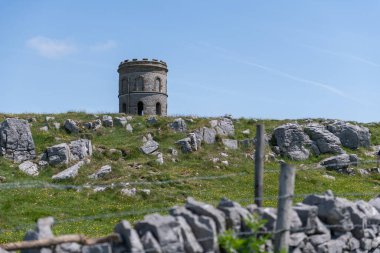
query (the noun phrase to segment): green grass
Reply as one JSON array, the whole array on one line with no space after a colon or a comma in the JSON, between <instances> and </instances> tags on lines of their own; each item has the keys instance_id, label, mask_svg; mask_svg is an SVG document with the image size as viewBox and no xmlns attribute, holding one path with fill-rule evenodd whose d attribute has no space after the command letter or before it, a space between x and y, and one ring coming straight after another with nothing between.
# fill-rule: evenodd
<instances>
[{"instance_id":1,"label":"green grass","mask_svg":"<svg viewBox=\"0 0 380 253\"><path fill-rule=\"evenodd\" d=\"M120 219L126 219L133 222L143 218L144 214L156 209L165 214L167 209L175 205L182 205L188 196L214 204L222 197L227 197L246 205L252 203L254 170L253 161L246 156L253 151L253 147L243 148L239 150L226 150L219 142L213 145L203 145L200 150L191 154L179 154L174 163L168 151L170 147L176 147L175 141L185 137L186 133L175 133L167 126L175 118L161 117L156 124L151 125L146 122L147 117L134 117L130 123L134 129L133 134L120 127L104 128L98 131L87 131L77 134L69 134L62 129L45 132L39 130L45 123L45 115L30 114L18 115L0 115L0 121L7 117L25 118L34 117L38 120L32 123L32 131L38 155L50 146L84 137L90 138L95 147L108 150L112 148L123 151L122 155L95 150L90 163L82 167L78 177L58 184L83 185L89 183L98 185L125 182L152 182L149 184L132 186L139 190L150 189L152 194L146 195L140 192L134 197L127 197L120 194L120 188L109 189L103 192L94 193L90 188L79 191L73 189L63 190L48 188L32 188L0 189L0 231L0 243L22 240L27 229L33 228L37 219L46 216L54 216L57 222L54 230L56 234L82 233L91 236L101 236L112 232L113 228ZM334 172L314 168L316 163L328 156L324 155L300 162L286 161L296 167L310 168L297 171L295 194L320 193L330 189L339 194L350 192L369 193L379 192L380 175L367 177L342 175ZM18 171L17 165L0 156L0 176L6 177L5 183L43 181L53 183L51 176L67 167L46 167L38 177L31 178ZM262 120L241 118L235 121L236 139L254 138L257 123L264 123L269 136L275 127L288 122L297 122L293 120ZM276 197L278 189L279 165L274 162L265 163L264 186L264 197ZM165 163L159 166L155 161L156 157L142 154L138 149L142 144L142 136L151 133L160 144L159 151L164 154ZM69 118L82 122L95 120L95 115L80 112L69 112L71 113L53 115L56 121L63 124L64 120ZM91 180L86 177L107 163L112 166L113 172L102 179ZM195 118L187 123L189 131L208 125L209 118ZM376 145L380 144L380 124L368 124L372 135L372 143ZM182 179L198 177L220 176L232 173L236 176L211 180L180 180ZM348 152L357 154L365 161L374 157L367 157L365 148ZM229 167L219 164L215 165L211 161L215 156L229 161ZM276 206L276 199L264 200L265 206ZM335 181L324 178L324 174L334 175ZM178 180L170 183L153 184L157 181ZM247 137L241 133L244 129L250 129L250 133ZM220 156L221 151L226 153L230 156L226 159ZM364 199L370 199L376 194L360 197ZM135 163L142 164L141 168L134 168ZM294 201L303 201L298 196ZM358 197L351 196L347 198L354 199ZM120 114L113 114L114 118ZM304 120L297 120L299 124Z\"/></svg>"}]
</instances>

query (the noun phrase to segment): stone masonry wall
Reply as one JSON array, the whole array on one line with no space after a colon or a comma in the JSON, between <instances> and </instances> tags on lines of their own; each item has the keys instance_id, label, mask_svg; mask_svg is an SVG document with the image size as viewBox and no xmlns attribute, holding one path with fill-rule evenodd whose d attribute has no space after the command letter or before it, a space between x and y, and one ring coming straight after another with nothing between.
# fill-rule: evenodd
<instances>
[{"instance_id":1,"label":"stone masonry wall","mask_svg":"<svg viewBox=\"0 0 380 253\"><path fill-rule=\"evenodd\" d=\"M21 253L52 253L92 253L131 252L140 253L145 252L178 253L216 253L221 252L218 242L218 235L229 229L234 231L238 236L254 235L246 223L249 220L254 220L260 217L266 221L265 225L258 231L254 232L256 236L268 234L272 236L262 247L262 251L273 252L273 236L276 232L275 229L277 216L275 208L258 208L254 205L249 205L245 208L235 202L223 198L217 207L188 198L184 206L177 206L169 209L169 215L153 214L146 215L143 220L139 221L133 226L127 221L123 220L115 226L114 231L121 239L117 242L109 242L88 246L84 246L77 243L65 243L57 246L41 249L22 250ZM308 253L370 252L375 253L380 252L380 196L376 197L368 202L362 201L350 201L343 198L335 197L331 191L327 191L324 195L309 195L301 202L292 207L290 221L289 252ZM27 232L25 240L49 239L54 237L51 228L54 223L54 219L49 217L39 219L35 230Z\"/></svg>"}]
</instances>

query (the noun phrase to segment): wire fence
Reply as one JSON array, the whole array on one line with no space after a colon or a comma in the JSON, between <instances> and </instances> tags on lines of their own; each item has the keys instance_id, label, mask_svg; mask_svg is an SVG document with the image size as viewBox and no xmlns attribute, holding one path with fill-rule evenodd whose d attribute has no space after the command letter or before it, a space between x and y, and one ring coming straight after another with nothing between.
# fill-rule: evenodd
<instances>
[{"instance_id":1,"label":"wire fence","mask_svg":"<svg viewBox=\"0 0 380 253\"><path fill-rule=\"evenodd\" d=\"M253 173L234 173L222 175L210 176L205 176L187 177L168 180L154 181L139 181L92 185L88 184L80 185L72 185L53 183L42 181L29 181L23 182L1 183L0 186L0 191L15 189L44 188L50 188L58 190L74 190L93 189L97 187L103 187L113 189L119 187L141 186L148 185L160 185L177 183L194 181L213 180L218 180L232 178L244 177L253 175ZM56 220L56 224L87 221L99 219L105 219L121 217L139 216L156 212L164 212L170 210L170 208L150 208L152 209L136 210L131 210L118 212L114 212L64 219ZM311 194L325 194L323 193L307 193L282 196L271 195L260 198L245 198L236 200L234 201L252 203L256 200L269 200L274 201L283 198L304 198ZM337 194L334 196L345 197L377 196L379 192L346 192ZM30 223L17 226L13 228L5 229L0 228L0 234L9 232L22 231L33 228L35 224ZM356 162L329 164L329 168L355 165L376 163L377 160L364 160ZM322 166L313 166L305 165L307 168L296 168L296 171L300 171L320 169L326 170L326 168ZM270 169L264 169L264 173L280 173L279 169L268 168Z\"/></svg>"}]
</instances>

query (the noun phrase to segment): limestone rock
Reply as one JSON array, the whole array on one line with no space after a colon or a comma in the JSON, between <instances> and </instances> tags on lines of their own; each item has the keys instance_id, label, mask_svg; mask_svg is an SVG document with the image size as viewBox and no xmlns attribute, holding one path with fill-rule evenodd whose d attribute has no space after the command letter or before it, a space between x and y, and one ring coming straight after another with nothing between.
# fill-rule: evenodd
<instances>
[{"instance_id":1,"label":"limestone rock","mask_svg":"<svg viewBox=\"0 0 380 253\"><path fill-rule=\"evenodd\" d=\"M179 216L175 217L176 221L180 224L181 234L184 240L184 244L185 252L188 253L201 253L203 252L202 248L196 238L190 227L186 221L182 216Z\"/></svg>"},{"instance_id":2,"label":"limestone rock","mask_svg":"<svg viewBox=\"0 0 380 253\"><path fill-rule=\"evenodd\" d=\"M200 145L200 140L197 138L195 133L190 133L189 136L176 142L176 144L180 146L182 151L182 152L187 153L195 151L197 151L201 144Z\"/></svg>"},{"instance_id":3,"label":"limestone rock","mask_svg":"<svg viewBox=\"0 0 380 253\"><path fill-rule=\"evenodd\" d=\"M231 119L227 118L222 118L222 119L210 121L210 125L215 129L218 135L223 136L234 136L235 132L234 125Z\"/></svg>"},{"instance_id":4,"label":"limestone rock","mask_svg":"<svg viewBox=\"0 0 380 253\"><path fill-rule=\"evenodd\" d=\"M147 121L148 124L156 124L158 122L156 117L152 116L148 118Z\"/></svg>"},{"instance_id":5,"label":"limestone rock","mask_svg":"<svg viewBox=\"0 0 380 253\"><path fill-rule=\"evenodd\" d=\"M152 234L152 233L148 231L148 232L142 235L141 236L141 242L146 252L149 250L150 253L161 253L163 252L159 244L155 238Z\"/></svg>"},{"instance_id":6,"label":"limestone rock","mask_svg":"<svg viewBox=\"0 0 380 253\"><path fill-rule=\"evenodd\" d=\"M198 138L201 142L202 141L207 144L214 144L216 141L216 130L215 130L212 128L202 127L204 128L197 129L194 133L196 134L197 140Z\"/></svg>"},{"instance_id":7,"label":"limestone rock","mask_svg":"<svg viewBox=\"0 0 380 253\"><path fill-rule=\"evenodd\" d=\"M213 219L216 225L218 234L219 233L223 233L224 232L226 228L225 217L224 213L214 207L210 205L205 203L199 202L190 197L188 197L186 202L185 207L191 211L196 214L205 216L209 217Z\"/></svg>"},{"instance_id":8,"label":"limestone rock","mask_svg":"<svg viewBox=\"0 0 380 253\"><path fill-rule=\"evenodd\" d=\"M127 119L124 117L115 117L114 120L115 126L117 126L126 127L127 123Z\"/></svg>"},{"instance_id":9,"label":"limestone rock","mask_svg":"<svg viewBox=\"0 0 380 253\"><path fill-rule=\"evenodd\" d=\"M131 133L133 132L133 128L132 128L131 124L128 123L126 126L126 130Z\"/></svg>"},{"instance_id":10,"label":"limestone rock","mask_svg":"<svg viewBox=\"0 0 380 253\"><path fill-rule=\"evenodd\" d=\"M169 211L171 215L176 217L179 216L183 217L191 228L196 238L203 249L203 252L218 252L218 248L217 237L216 227L215 223L213 219L206 216L200 216L196 215L187 209L183 207L174 207Z\"/></svg>"},{"instance_id":11,"label":"limestone rock","mask_svg":"<svg viewBox=\"0 0 380 253\"><path fill-rule=\"evenodd\" d=\"M368 128L348 123L341 121L337 121L330 124L327 127L327 129L334 134L339 138L343 146L348 148L355 149L359 148L360 147L364 147L368 148L370 145L370 138L371 136Z\"/></svg>"},{"instance_id":12,"label":"limestone rock","mask_svg":"<svg viewBox=\"0 0 380 253\"><path fill-rule=\"evenodd\" d=\"M350 163L350 156L347 154L342 154L337 156L336 156L324 159L325 160L322 160L320 164L325 167L329 169L339 170L340 169L345 169L349 167Z\"/></svg>"},{"instance_id":13,"label":"limestone rock","mask_svg":"<svg viewBox=\"0 0 380 253\"><path fill-rule=\"evenodd\" d=\"M77 243L64 243L57 245L55 248L55 253L82 253L82 245L81 245Z\"/></svg>"},{"instance_id":14,"label":"limestone rock","mask_svg":"<svg viewBox=\"0 0 380 253\"><path fill-rule=\"evenodd\" d=\"M253 216L250 214L248 210L242 207L239 203L231 201L223 197L218 206L218 209L222 211L225 215L226 219L226 228L231 229L233 229L236 233L249 231L249 229L246 224L247 219L248 220L253 220Z\"/></svg>"},{"instance_id":15,"label":"limestone rock","mask_svg":"<svg viewBox=\"0 0 380 253\"><path fill-rule=\"evenodd\" d=\"M237 140L227 139L222 139L222 142L225 147L229 149L238 149L238 144Z\"/></svg>"},{"instance_id":16,"label":"limestone rock","mask_svg":"<svg viewBox=\"0 0 380 253\"><path fill-rule=\"evenodd\" d=\"M141 148L140 146L140 150L145 154L150 154L157 150L159 148L159 144L156 141L152 140L147 140Z\"/></svg>"},{"instance_id":17,"label":"limestone rock","mask_svg":"<svg viewBox=\"0 0 380 253\"><path fill-rule=\"evenodd\" d=\"M68 164L71 158L70 148L69 147L66 143L62 143L51 147L48 147L46 151L47 160L50 165L67 164Z\"/></svg>"},{"instance_id":18,"label":"limestone rock","mask_svg":"<svg viewBox=\"0 0 380 253\"><path fill-rule=\"evenodd\" d=\"M39 171L37 165L34 163L30 161L25 161L19 165L19 169L23 172L31 176L37 176L39 175Z\"/></svg>"},{"instance_id":19,"label":"limestone rock","mask_svg":"<svg viewBox=\"0 0 380 253\"><path fill-rule=\"evenodd\" d=\"M56 130L59 130L61 126L61 124L57 122L54 122L53 125Z\"/></svg>"},{"instance_id":20,"label":"limestone rock","mask_svg":"<svg viewBox=\"0 0 380 253\"><path fill-rule=\"evenodd\" d=\"M121 190L121 194L126 196L131 197L135 196L137 192L136 189L136 188L125 188Z\"/></svg>"},{"instance_id":21,"label":"limestone rock","mask_svg":"<svg viewBox=\"0 0 380 253\"><path fill-rule=\"evenodd\" d=\"M103 115L102 119L102 123L104 127L113 127L113 120L111 116L107 115Z\"/></svg>"},{"instance_id":22,"label":"limestone rock","mask_svg":"<svg viewBox=\"0 0 380 253\"><path fill-rule=\"evenodd\" d=\"M153 236L157 239L158 243L159 243L163 253L180 253L185 252L179 223L178 223L174 217L170 216L162 216L159 214L151 214L145 216L143 221L136 222L136 229L140 235L146 234L147 232L151 232Z\"/></svg>"},{"instance_id":23,"label":"limestone rock","mask_svg":"<svg viewBox=\"0 0 380 253\"><path fill-rule=\"evenodd\" d=\"M305 134L300 126L296 124L289 123L278 127L274 130L273 137L276 144L279 148L280 154L288 157L294 160L305 160L309 158L310 152L307 147L311 145L311 141L309 137Z\"/></svg>"},{"instance_id":24,"label":"limestone rock","mask_svg":"<svg viewBox=\"0 0 380 253\"><path fill-rule=\"evenodd\" d=\"M158 153L157 156L156 162L161 165L164 164L163 154L162 153Z\"/></svg>"},{"instance_id":25,"label":"limestone rock","mask_svg":"<svg viewBox=\"0 0 380 253\"><path fill-rule=\"evenodd\" d=\"M247 135L251 134L250 133L250 129L246 129L242 131L242 134Z\"/></svg>"},{"instance_id":26,"label":"limestone rock","mask_svg":"<svg viewBox=\"0 0 380 253\"><path fill-rule=\"evenodd\" d=\"M92 147L91 140L85 139L81 139L79 140L78 140L70 142L69 146L71 154L71 160L76 161L82 160L87 157L92 156Z\"/></svg>"},{"instance_id":27,"label":"limestone rock","mask_svg":"<svg viewBox=\"0 0 380 253\"><path fill-rule=\"evenodd\" d=\"M185 120L182 119L182 118L178 118L176 119L169 125L171 129L177 132L186 132L187 130L187 126Z\"/></svg>"},{"instance_id":28,"label":"limestone rock","mask_svg":"<svg viewBox=\"0 0 380 253\"><path fill-rule=\"evenodd\" d=\"M74 120L68 119L64 122L64 128L70 133L78 133L80 130L77 124Z\"/></svg>"},{"instance_id":29,"label":"limestone rock","mask_svg":"<svg viewBox=\"0 0 380 253\"><path fill-rule=\"evenodd\" d=\"M126 251L132 253L139 253L143 252L144 248L135 229L133 229L129 222L124 220L123 220L115 226L114 231L116 233L120 234L121 237Z\"/></svg>"},{"instance_id":30,"label":"limestone rock","mask_svg":"<svg viewBox=\"0 0 380 253\"><path fill-rule=\"evenodd\" d=\"M26 234L24 238L24 241L29 241L45 239L50 239L54 237L54 235L52 231L52 227L54 224L54 218L52 217L44 217L46 218L42 218L38 219L36 227L34 230L29 230ZM40 248L38 249L24 249L19 252L23 253L50 253L53 251L49 248Z\"/></svg>"},{"instance_id":31,"label":"limestone rock","mask_svg":"<svg viewBox=\"0 0 380 253\"><path fill-rule=\"evenodd\" d=\"M48 132L49 129L48 126L43 126L45 127L41 127L39 130L44 132Z\"/></svg>"},{"instance_id":32,"label":"limestone rock","mask_svg":"<svg viewBox=\"0 0 380 253\"><path fill-rule=\"evenodd\" d=\"M318 149L319 152L325 154L323 153L341 154L345 153L343 149L340 147L341 143L339 138L325 128L325 126L319 124L313 123L307 125L304 129L304 130L309 136L311 140L313 140Z\"/></svg>"},{"instance_id":33,"label":"limestone rock","mask_svg":"<svg viewBox=\"0 0 380 253\"><path fill-rule=\"evenodd\" d=\"M104 165L106 166L102 166L98 171L93 174L92 174L88 177L91 179L96 179L101 178L108 174L112 172L112 167L109 165Z\"/></svg>"},{"instance_id":34,"label":"limestone rock","mask_svg":"<svg viewBox=\"0 0 380 253\"><path fill-rule=\"evenodd\" d=\"M52 179L57 180L64 180L76 177L78 174L80 168L84 165L84 161L79 161L79 162L65 170L57 174L52 176Z\"/></svg>"},{"instance_id":35,"label":"limestone rock","mask_svg":"<svg viewBox=\"0 0 380 253\"><path fill-rule=\"evenodd\" d=\"M108 243L100 243L102 244L87 245L83 246L82 249L82 253L112 253L112 249L110 244Z\"/></svg>"},{"instance_id":36,"label":"limestone rock","mask_svg":"<svg viewBox=\"0 0 380 253\"><path fill-rule=\"evenodd\" d=\"M0 155L1 155L18 163L25 161L35 159L36 155L35 147L29 125L27 121L13 118L9 118L0 124Z\"/></svg>"}]
</instances>

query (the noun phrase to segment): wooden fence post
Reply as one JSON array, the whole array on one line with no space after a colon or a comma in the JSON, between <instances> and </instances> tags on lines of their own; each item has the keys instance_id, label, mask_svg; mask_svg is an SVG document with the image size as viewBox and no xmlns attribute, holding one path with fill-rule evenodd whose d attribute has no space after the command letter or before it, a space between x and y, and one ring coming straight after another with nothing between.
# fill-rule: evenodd
<instances>
[{"instance_id":1,"label":"wooden fence post","mask_svg":"<svg viewBox=\"0 0 380 253\"><path fill-rule=\"evenodd\" d=\"M288 252L288 248L290 232L291 216L292 201L294 192L295 176L295 169L282 162L281 165L281 169L279 181L279 189L278 202L277 217L275 233L274 249L275 253L284 252Z\"/></svg>"},{"instance_id":2,"label":"wooden fence post","mask_svg":"<svg viewBox=\"0 0 380 253\"><path fill-rule=\"evenodd\" d=\"M255 204L259 207L262 207L263 189L263 180L264 158L265 147L264 130L264 125L259 123L256 127L256 140L255 149L256 147L255 154L255 163L254 184L255 193L254 200Z\"/></svg>"}]
</instances>

